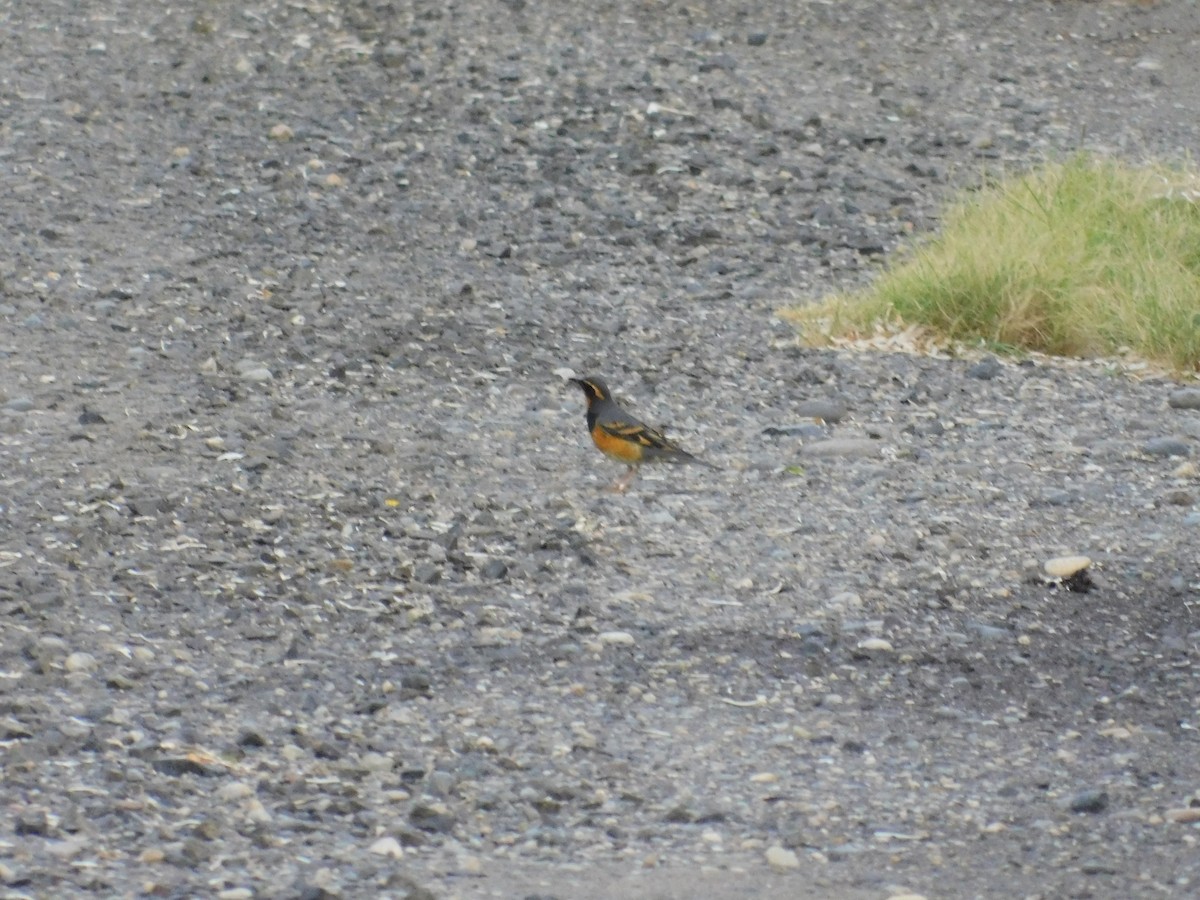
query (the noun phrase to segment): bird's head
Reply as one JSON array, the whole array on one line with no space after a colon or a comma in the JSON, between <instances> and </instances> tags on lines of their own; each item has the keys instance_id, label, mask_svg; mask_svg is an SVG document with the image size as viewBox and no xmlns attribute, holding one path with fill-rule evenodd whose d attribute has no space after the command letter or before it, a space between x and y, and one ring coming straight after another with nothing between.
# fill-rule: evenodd
<instances>
[{"instance_id":1,"label":"bird's head","mask_svg":"<svg viewBox=\"0 0 1200 900\"><path fill-rule=\"evenodd\" d=\"M598 401L612 399L604 380L597 377L586 377L584 378L571 378L571 382L577 385L583 390L589 406Z\"/></svg>"}]
</instances>

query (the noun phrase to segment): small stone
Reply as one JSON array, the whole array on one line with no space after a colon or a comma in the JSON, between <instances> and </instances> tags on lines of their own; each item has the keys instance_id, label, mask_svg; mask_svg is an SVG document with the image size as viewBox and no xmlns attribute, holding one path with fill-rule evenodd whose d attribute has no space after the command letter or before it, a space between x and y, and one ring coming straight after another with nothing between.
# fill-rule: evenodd
<instances>
[{"instance_id":1,"label":"small stone","mask_svg":"<svg viewBox=\"0 0 1200 900\"><path fill-rule=\"evenodd\" d=\"M1169 407L1179 409L1200 410L1200 388L1186 387L1174 390L1168 396L1167 402Z\"/></svg>"},{"instance_id":2,"label":"small stone","mask_svg":"<svg viewBox=\"0 0 1200 900\"><path fill-rule=\"evenodd\" d=\"M664 821L671 824L690 824L694 823L697 817L695 812L686 805L680 804L669 809L664 816Z\"/></svg>"},{"instance_id":3,"label":"small stone","mask_svg":"<svg viewBox=\"0 0 1200 900\"><path fill-rule=\"evenodd\" d=\"M74 652L67 656L64 662L64 669L68 672L74 673L81 672L89 672L95 670L97 663L95 657L85 652Z\"/></svg>"},{"instance_id":4,"label":"small stone","mask_svg":"<svg viewBox=\"0 0 1200 900\"><path fill-rule=\"evenodd\" d=\"M848 413L847 405L836 400L820 399L802 401L795 410L795 414L801 417L815 419L828 424L835 424L841 421Z\"/></svg>"},{"instance_id":5,"label":"small stone","mask_svg":"<svg viewBox=\"0 0 1200 900\"><path fill-rule=\"evenodd\" d=\"M1167 821L1176 824L1190 824L1200 822L1200 806L1192 807L1170 809L1165 812L1164 816Z\"/></svg>"},{"instance_id":6,"label":"small stone","mask_svg":"<svg viewBox=\"0 0 1200 900\"><path fill-rule=\"evenodd\" d=\"M6 717L0 720L0 741L5 741L17 739L27 739L34 736L34 732L18 720L11 717Z\"/></svg>"},{"instance_id":7,"label":"small stone","mask_svg":"<svg viewBox=\"0 0 1200 900\"><path fill-rule=\"evenodd\" d=\"M747 35L747 44L751 46L761 46L765 44L769 35L765 32L752 32Z\"/></svg>"},{"instance_id":8,"label":"small stone","mask_svg":"<svg viewBox=\"0 0 1200 900\"><path fill-rule=\"evenodd\" d=\"M481 570L482 577L492 580L496 580L503 579L508 573L508 567L502 560L494 559L488 561Z\"/></svg>"},{"instance_id":9,"label":"small stone","mask_svg":"<svg viewBox=\"0 0 1200 900\"><path fill-rule=\"evenodd\" d=\"M1078 793L1071 798L1068 805L1070 811L1078 813L1089 813L1093 814L1102 812L1108 807L1109 801L1108 793L1099 789L1088 789Z\"/></svg>"},{"instance_id":10,"label":"small stone","mask_svg":"<svg viewBox=\"0 0 1200 900\"><path fill-rule=\"evenodd\" d=\"M123 674L119 672L115 672L106 677L105 683L106 685L116 690L133 690L136 686L137 682Z\"/></svg>"},{"instance_id":11,"label":"small stone","mask_svg":"<svg viewBox=\"0 0 1200 900\"><path fill-rule=\"evenodd\" d=\"M890 642L882 638L877 637L873 637L862 640L856 645L859 650L869 653L878 652L892 652L894 648Z\"/></svg>"},{"instance_id":12,"label":"small stone","mask_svg":"<svg viewBox=\"0 0 1200 900\"><path fill-rule=\"evenodd\" d=\"M218 799L227 802L234 802L242 800L254 794L254 788L246 782L237 781L226 784L219 788L216 795Z\"/></svg>"},{"instance_id":13,"label":"small stone","mask_svg":"<svg viewBox=\"0 0 1200 900\"><path fill-rule=\"evenodd\" d=\"M427 696L431 693L433 682L428 670L415 668L405 671L402 675L400 681L401 690L416 696Z\"/></svg>"},{"instance_id":14,"label":"small stone","mask_svg":"<svg viewBox=\"0 0 1200 900\"><path fill-rule=\"evenodd\" d=\"M412 825L421 831L446 834L452 831L456 823L454 818L447 808L439 804L435 805L418 804L409 812L409 820Z\"/></svg>"},{"instance_id":15,"label":"small stone","mask_svg":"<svg viewBox=\"0 0 1200 900\"><path fill-rule=\"evenodd\" d=\"M239 887L221 890L216 894L218 900L250 900L254 897L254 893L250 888L244 887Z\"/></svg>"},{"instance_id":16,"label":"small stone","mask_svg":"<svg viewBox=\"0 0 1200 900\"><path fill-rule=\"evenodd\" d=\"M462 874L473 877L481 877L484 873L484 868L482 860L479 857L471 855L467 855L460 858L458 862L458 867Z\"/></svg>"},{"instance_id":17,"label":"small stone","mask_svg":"<svg viewBox=\"0 0 1200 900\"><path fill-rule=\"evenodd\" d=\"M438 583L441 579L441 569L434 563L425 561L415 565L413 569L413 580L419 583L432 585Z\"/></svg>"},{"instance_id":18,"label":"small stone","mask_svg":"<svg viewBox=\"0 0 1200 900\"><path fill-rule=\"evenodd\" d=\"M156 655L152 649L143 646L133 647L131 652L132 658L137 662L141 664L147 664L152 662L156 659Z\"/></svg>"},{"instance_id":19,"label":"small stone","mask_svg":"<svg viewBox=\"0 0 1200 900\"><path fill-rule=\"evenodd\" d=\"M998 359L992 355L988 355L983 358L968 368L966 373L968 377L984 380L990 380L998 376L1002 372L1003 368Z\"/></svg>"},{"instance_id":20,"label":"small stone","mask_svg":"<svg viewBox=\"0 0 1200 900\"><path fill-rule=\"evenodd\" d=\"M14 833L19 836L29 835L44 836L48 834L51 829L47 812L43 809L28 809L17 813L14 825Z\"/></svg>"},{"instance_id":21,"label":"small stone","mask_svg":"<svg viewBox=\"0 0 1200 900\"><path fill-rule=\"evenodd\" d=\"M85 837L76 836L65 840L54 840L46 842L45 849L49 854L61 860L71 860L89 847L89 842Z\"/></svg>"},{"instance_id":22,"label":"small stone","mask_svg":"<svg viewBox=\"0 0 1200 900\"><path fill-rule=\"evenodd\" d=\"M263 366L246 369L240 373L240 377L246 381L260 383L269 381L273 378L273 374L269 368Z\"/></svg>"},{"instance_id":23,"label":"small stone","mask_svg":"<svg viewBox=\"0 0 1200 900\"><path fill-rule=\"evenodd\" d=\"M794 870L800 868L800 860L795 852L777 845L773 845L765 853L766 861L771 868L780 871Z\"/></svg>"},{"instance_id":24,"label":"small stone","mask_svg":"<svg viewBox=\"0 0 1200 900\"><path fill-rule=\"evenodd\" d=\"M154 760L151 764L155 771L170 777L182 777L186 775L194 775L203 777L216 775L220 773L215 767L211 767L192 757L170 757Z\"/></svg>"},{"instance_id":25,"label":"small stone","mask_svg":"<svg viewBox=\"0 0 1200 900\"><path fill-rule=\"evenodd\" d=\"M15 397L3 403L3 409L12 412L26 412L35 408L34 401L28 397Z\"/></svg>"},{"instance_id":26,"label":"small stone","mask_svg":"<svg viewBox=\"0 0 1200 900\"><path fill-rule=\"evenodd\" d=\"M822 458L861 458L876 457L881 454L881 446L879 442L868 439L858 438L845 438L820 441L804 447L802 452L807 456Z\"/></svg>"},{"instance_id":27,"label":"small stone","mask_svg":"<svg viewBox=\"0 0 1200 900\"><path fill-rule=\"evenodd\" d=\"M268 133L271 140L279 141L288 141L294 138L294 130L282 122L272 126Z\"/></svg>"},{"instance_id":28,"label":"small stone","mask_svg":"<svg viewBox=\"0 0 1200 900\"><path fill-rule=\"evenodd\" d=\"M256 796L249 799L245 805L245 812L248 819L253 822L259 824L268 824L272 822L274 818L264 805Z\"/></svg>"},{"instance_id":29,"label":"small stone","mask_svg":"<svg viewBox=\"0 0 1200 900\"><path fill-rule=\"evenodd\" d=\"M99 413L84 406L79 416L78 421L80 425L88 425L107 424L107 420Z\"/></svg>"},{"instance_id":30,"label":"small stone","mask_svg":"<svg viewBox=\"0 0 1200 900\"><path fill-rule=\"evenodd\" d=\"M971 623L967 626L982 639L990 641L995 641L1011 637L1011 632L1007 629L982 623Z\"/></svg>"},{"instance_id":31,"label":"small stone","mask_svg":"<svg viewBox=\"0 0 1200 900\"><path fill-rule=\"evenodd\" d=\"M497 626L483 626L478 629L473 644L477 647L504 647L522 639L522 633L516 629Z\"/></svg>"},{"instance_id":32,"label":"small stone","mask_svg":"<svg viewBox=\"0 0 1200 900\"><path fill-rule=\"evenodd\" d=\"M828 432L823 426L810 422L796 424L767 426L761 433L767 436L778 437L797 437L807 440L819 440L825 438Z\"/></svg>"},{"instance_id":33,"label":"small stone","mask_svg":"<svg viewBox=\"0 0 1200 900\"><path fill-rule=\"evenodd\" d=\"M1184 439L1176 437L1163 437L1149 440L1142 447L1142 452L1150 456L1166 457L1175 456L1191 456L1191 444Z\"/></svg>"},{"instance_id":34,"label":"small stone","mask_svg":"<svg viewBox=\"0 0 1200 900\"><path fill-rule=\"evenodd\" d=\"M633 635L624 631L608 631L597 634L597 640L602 644L631 646L637 643Z\"/></svg>"},{"instance_id":35,"label":"small stone","mask_svg":"<svg viewBox=\"0 0 1200 900\"><path fill-rule=\"evenodd\" d=\"M244 726L240 731L237 738L237 746L245 748L261 748L267 745L266 737L256 728L248 726Z\"/></svg>"},{"instance_id":36,"label":"small stone","mask_svg":"<svg viewBox=\"0 0 1200 900\"><path fill-rule=\"evenodd\" d=\"M360 765L363 770L369 772L383 773L391 771L394 768L395 762L393 758L385 754L374 752L367 752L360 758Z\"/></svg>"},{"instance_id":37,"label":"small stone","mask_svg":"<svg viewBox=\"0 0 1200 900\"><path fill-rule=\"evenodd\" d=\"M1068 555L1047 560L1044 564L1044 571L1052 577L1065 579L1076 575L1089 567L1092 562L1090 558L1082 555Z\"/></svg>"},{"instance_id":38,"label":"small stone","mask_svg":"<svg viewBox=\"0 0 1200 900\"><path fill-rule=\"evenodd\" d=\"M388 836L384 836L372 843L368 849L371 853L395 859L401 858L404 853L403 847L395 837Z\"/></svg>"}]
</instances>

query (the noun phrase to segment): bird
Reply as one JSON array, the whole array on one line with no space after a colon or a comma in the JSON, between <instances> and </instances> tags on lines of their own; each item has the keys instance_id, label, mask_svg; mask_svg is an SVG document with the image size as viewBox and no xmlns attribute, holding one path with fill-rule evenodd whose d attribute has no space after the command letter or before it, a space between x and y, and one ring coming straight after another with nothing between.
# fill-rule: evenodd
<instances>
[{"instance_id":1,"label":"bird","mask_svg":"<svg viewBox=\"0 0 1200 900\"><path fill-rule=\"evenodd\" d=\"M660 431L638 420L615 402L604 380L597 376L568 379L583 390L587 403L587 426L595 446L608 457L626 464L629 470L610 487L614 492L624 492L630 486L642 463L654 461L665 461L675 463L694 463L714 468L718 467L693 455L671 441Z\"/></svg>"}]
</instances>

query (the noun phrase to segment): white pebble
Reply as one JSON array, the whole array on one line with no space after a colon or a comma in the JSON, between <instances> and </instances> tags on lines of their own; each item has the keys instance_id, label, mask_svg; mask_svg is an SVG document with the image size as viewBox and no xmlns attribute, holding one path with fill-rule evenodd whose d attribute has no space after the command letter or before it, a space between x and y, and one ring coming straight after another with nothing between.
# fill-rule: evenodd
<instances>
[{"instance_id":1,"label":"white pebble","mask_svg":"<svg viewBox=\"0 0 1200 900\"><path fill-rule=\"evenodd\" d=\"M218 799L224 802L235 802L246 798L254 794L254 788L246 782L236 781L224 785L218 789L216 795Z\"/></svg>"},{"instance_id":2,"label":"white pebble","mask_svg":"<svg viewBox=\"0 0 1200 900\"><path fill-rule=\"evenodd\" d=\"M389 772L394 766L394 759L387 755L375 752L368 752L363 755L360 762L363 769L370 772Z\"/></svg>"},{"instance_id":3,"label":"white pebble","mask_svg":"<svg viewBox=\"0 0 1200 900\"><path fill-rule=\"evenodd\" d=\"M791 870L798 869L800 865L799 859L794 851L782 847L778 845L774 845L765 852L766 861L770 867L777 870Z\"/></svg>"},{"instance_id":4,"label":"white pebble","mask_svg":"<svg viewBox=\"0 0 1200 900\"><path fill-rule=\"evenodd\" d=\"M633 635L624 631L609 631L600 633L597 637L598 641L603 644L620 645L634 645L636 642Z\"/></svg>"},{"instance_id":5,"label":"white pebble","mask_svg":"<svg viewBox=\"0 0 1200 900\"><path fill-rule=\"evenodd\" d=\"M64 667L67 672L88 672L96 669L96 659L90 654L83 652L74 652L67 656L64 662Z\"/></svg>"},{"instance_id":6,"label":"white pebble","mask_svg":"<svg viewBox=\"0 0 1200 900\"><path fill-rule=\"evenodd\" d=\"M402 858L404 852L402 846L396 838L388 836L380 838L370 845L369 850L371 853L396 859Z\"/></svg>"},{"instance_id":7,"label":"white pebble","mask_svg":"<svg viewBox=\"0 0 1200 900\"><path fill-rule=\"evenodd\" d=\"M253 822L259 824L267 824L273 821L273 817L262 802L256 796L247 802L245 811L248 819Z\"/></svg>"},{"instance_id":8,"label":"white pebble","mask_svg":"<svg viewBox=\"0 0 1200 900\"><path fill-rule=\"evenodd\" d=\"M857 647L858 649L870 652L890 652L894 649L892 644L883 638L873 637L858 642Z\"/></svg>"},{"instance_id":9,"label":"white pebble","mask_svg":"<svg viewBox=\"0 0 1200 900\"><path fill-rule=\"evenodd\" d=\"M153 650L144 646L133 647L132 653L133 659L138 662L143 664L153 662L157 656Z\"/></svg>"}]
</instances>

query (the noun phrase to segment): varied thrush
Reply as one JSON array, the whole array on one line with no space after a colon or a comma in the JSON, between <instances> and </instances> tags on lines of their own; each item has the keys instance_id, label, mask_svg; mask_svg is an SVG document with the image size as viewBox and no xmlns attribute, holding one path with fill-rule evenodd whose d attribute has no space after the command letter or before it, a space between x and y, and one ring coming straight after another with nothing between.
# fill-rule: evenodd
<instances>
[{"instance_id":1,"label":"varied thrush","mask_svg":"<svg viewBox=\"0 0 1200 900\"><path fill-rule=\"evenodd\" d=\"M605 382L596 376L569 380L583 389L587 402L587 425L593 441L598 449L606 455L627 465L629 469L612 487L613 491L622 492L629 488L642 462L663 461L677 463L696 463L715 468L712 464L700 459L684 450L665 437L662 432L640 421L628 413L614 401Z\"/></svg>"}]
</instances>

